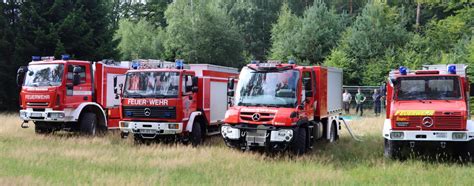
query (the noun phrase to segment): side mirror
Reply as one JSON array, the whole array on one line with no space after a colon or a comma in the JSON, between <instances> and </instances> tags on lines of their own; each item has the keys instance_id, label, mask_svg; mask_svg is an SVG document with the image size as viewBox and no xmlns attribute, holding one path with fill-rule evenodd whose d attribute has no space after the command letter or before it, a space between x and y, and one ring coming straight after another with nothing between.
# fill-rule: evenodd
<instances>
[{"instance_id":1,"label":"side mirror","mask_svg":"<svg viewBox=\"0 0 474 186\"><path fill-rule=\"evenodd\" d=\"M82 70L81 68L76 66L76 67L73 68L73 85L75 86L79 84L80 84L80 80L81 78L79 74L80 72L81 74Z\"/></svg>"},{"instance_id":2,"label":"side mirror","mask_svg":"<svg viewBox=\"0 0 474 186\"><path fill-rule=\"evenodd\" d=\"M303 80L303 84L305 88L305 90L311 90L311 78L304 78Z\"/></svg>"},{"instance_id":3,"label":"side mirror","mask_svg":"<svg viewBox=\"0 0 474 186\"><path fill-rule=\"evenodd\" d=\"M227 87L228 85L228 90L234 90L234 85L235 79L233 78L229 78L228 80Z\"/></svg>"},{"instance_id":4,"label":"side mirror","mask_svg":"<svg viewBox=\"0 0 474 186\"><path fill-rule=\"evenodd\" d=\"M78 74L74 74L73 77L73 85L75 86L80 84L80 75Z\"/></svg>"},{"instance_id":5,"label":"side mirror","mask_svg":"<svg viewBox=\"0 0 474 186\"><path fill-rule=\"evenodd\" d=\"M123 86L122 82L121 84L118 84L118 89L115 84L117 83L115 80L116 80L116 76L114 79L114 84L115 85L114 88L115 99L119 99L120 96L122 96Z\"/></svg>"},{"instance_id":6,"label":"side mirror","mask_svg":"<svg viewBox=\"0 0 474 186\"><path fill-rule=\"evenodd\" d=\"M26 66L23 66L19 67L19 68L17 72L17 75L16 80L18 87L21 87L23 85L24 81L25 75L28 70Z\"/></svg>"},{"instance_id":7,"label":"side mirror","mask_svg":"<svg viewBox=\"0 0 474 186\"><path fill-rule=\"evenodd\" d=\"M117 76L114 76L113 82L113 86L116 87L117 87L117 83L118 79L117 81Z\"/></svg>"},{"instance_id":8,"label":"side mirror","mask_svg":"<svg viewBox=\"0 0 474 186\"><path fill-rule=\"evenodd\" d=\"M313 97L313 92L310 90L305 90L305 97L308 98L309 97Z\"/></svg>"},{"instance_id":9,"label":"side mirror","mask_svg":"<svg viewBox=\"0 0 474 186\"><path fill-rule=\"evenodd\" d=\"M232 97L233 97L235 93L234 90L228 90L227 95L227 96Z\"/></svg>"},{"instance_id":10,"label":"side mirror","mask_svg":"<svg viewBox=\"0 0 474 186\"><path fill-rule=\"evenodd\" d=\"M193 78L192 76L192 86L194 87L198 87L198 77L194 76Z\"/></svg>"}]
</instances>

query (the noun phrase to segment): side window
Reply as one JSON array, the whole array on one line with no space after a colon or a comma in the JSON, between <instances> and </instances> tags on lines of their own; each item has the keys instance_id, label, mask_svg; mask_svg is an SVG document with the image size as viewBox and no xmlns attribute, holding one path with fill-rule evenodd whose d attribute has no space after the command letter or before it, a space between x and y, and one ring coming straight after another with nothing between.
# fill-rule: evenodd
<instances>
[{"instance_id":1,"label":"side window","mask_svg":"<svg viewBox=\"0 0 474 186\"><path fill-rule=\"evenodd\" d=\"M182 88L183 94L186 94L191 93L192 89L192 76L190 75L184 75L182 81Z\"/></svg>"},{"instance_id":2,"label":"side window","mask_svg":"<svg viewBox=\"0 0 474 186\"><path fill-rule=\"evenodd\" d=\"M73 71L74 67L79 67L81 68L81 72L79 73L80 77L80 84L82 84L86 83L86 69L84 65L68 65L67 79L67 83L72 83L73 81L74 74Z\"/></svg>"}]
</instances>

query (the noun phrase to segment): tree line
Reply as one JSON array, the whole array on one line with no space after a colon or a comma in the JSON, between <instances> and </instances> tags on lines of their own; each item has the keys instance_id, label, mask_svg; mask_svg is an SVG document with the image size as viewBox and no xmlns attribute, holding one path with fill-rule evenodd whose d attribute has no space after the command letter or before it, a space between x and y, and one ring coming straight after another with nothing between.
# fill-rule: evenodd
<instances>
[{"instance_id":1,"label":"tree line","mask_svg":"<svg viewBox=\"0 0 474 186\"><path fill-rule=\"evenodd\" d=\"M423 64L446 63L457 63L474 64L474 42L472 38L474 31L474 12L471 1L467 0L281 0L94 0L87 1L78 0L5 0L0 3L0 82L5 88L0 89L0 110L12 110L18 107L18 90L15 83L16 68L28 63L33 55L60 57L61 54L70 54L73 58L96 61L104 59L126 60L151 58L168 60L183 59L188 63L206 63L237 67L241 67L253 59L260 60L272 59L293 60L300 64L314 64L340 67L344 69L344 84L349 85L377 85L383 81L389 70L402 65L412 69L418 68Z\"/></svg>"}]
</instances>

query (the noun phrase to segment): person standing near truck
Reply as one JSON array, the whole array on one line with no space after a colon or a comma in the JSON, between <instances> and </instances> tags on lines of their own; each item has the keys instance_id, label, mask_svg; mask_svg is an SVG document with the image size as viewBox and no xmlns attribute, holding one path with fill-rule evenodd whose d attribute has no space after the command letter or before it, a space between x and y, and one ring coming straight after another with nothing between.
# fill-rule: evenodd
<instances>
[{"instance_id":1,"label":"person standing near truck","mask_svg":"<svg viewBox=\"0 0 474 186\"><path fill-rule=\"evenodd\" d=\"M360 112L360 116L364 115L363 114L363 103L365 102L366 98L364 94L362 93L360 88L358 88L358 92L355 96L356 106L356 114Z\"/></svg>"},{"instance_id":2,"label":"person standing near truck","mask_svg":"<svg viewBox=\"0 0 474 186\"><path fill-rule=\"evenodd\" d=\"M382 96L378 91L378 89L374 89L374 94L372 96L374 104L374 110L375 116L379 116L381 112L381 102Z\"/></svg>"},{"instance_id":3,"label":"person standing near truck","mask_svg":"<svg viewBox=\"0 0 474 186\"><path fill-rule=\"evenodd\" d=\"M347 89L345 89L345 91L342 96L343 98L343 105L345 112L345 114L350 114L350 103L352 99L352 95L349 93Z\"/></svg>"}]
</instances>

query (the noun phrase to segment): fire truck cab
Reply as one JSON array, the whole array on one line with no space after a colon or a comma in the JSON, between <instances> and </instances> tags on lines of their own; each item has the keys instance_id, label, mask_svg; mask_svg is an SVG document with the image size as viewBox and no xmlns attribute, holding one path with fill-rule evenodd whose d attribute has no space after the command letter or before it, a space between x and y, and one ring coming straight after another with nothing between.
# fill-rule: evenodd
<instances>
[{"instance_id":1,"label":"fire truck cab","mask_svg":"<svg viewBox=\"0 0 474 186\"><path fill-rule=\"evenodd\" d=\"M120 126L122 133L122 138L132 134L136 143L141 143L151 141L181 141L185 143L191 142L194 146L201 143L206 135L218 134L219 128L223 121L225 112L227 109L227 78L238 75L238 70L234 68L205 64L194 64L184 65L182 60L177 60L176 63L166 62L161 62L157 65L151 65L150 61L138 61L136 66L127 72L124 85L120 95L121 99L121 119Z\"/></svg>"},{"instance_id":2,"label":"fire truck cab","mask_svg":"<svg viewBox=\"0 0 474 186\"><path fill-rule=\"evenodd\" d=\"M389 158L402 158L407 150L414 150L428 146L436 146L441 148L452 147L457 153L470 154L474 153L474 123L470 120L469 97L469 82L466 76L466 70L467 66L462 64L451 65L427 65L423 66L423 70L416 70L410 73L407 68L402 67L397 71L390 72L387 85L387 111L383 129L384 145L384 155Z\"/></svg>"},{"instance_id":3,"label":"fire truck cab","mask_svg":"<svg viewBox=\"0 0 474 186\"><path fill-rule=\"evenodd\" d=\"M227 110L225 117L225 124L221 128L221 133L226 143L230 147L242 149L265 149L269 151L281 151L289 149L296 154L302 154L313 147L314 142L321 139L330 142L336 141L339 135L340 123L339 117L342 109L342 70L335 68L316 66L300 66L291 61L287 64L276 61L261 63L254 61L242 69L239 77L239 81L234 91L234 79L229 80L229 96L234 97L232 107Z\"/></svg>"},{"instance_id":4,"label":"fire truck cab","mask_svg":"<svg viewBox=\"0 0 474 186\"><path fill-rule=\"evenodd\" d=\"M95 135L97 131L105 130L108 128L118 128L118 100L114 98L113 89L108 87L107 84L112 82L114 75L125 73L127 69L119 64L106 64L102 62L93 63L88 61L74 60L69 59L69 55L63 55L61 60L55 60L54 57L44 57L34 56L28 66L20 67L17 74L17 80L18 86L21 86L20 99L21 110L19 112L20 117L24 122L21 127L26 128L29 121L33 121L35 125L35 132L41 134L47 134L58 130L79 131L84 134Z\"/></svg>"}]
</instances>

